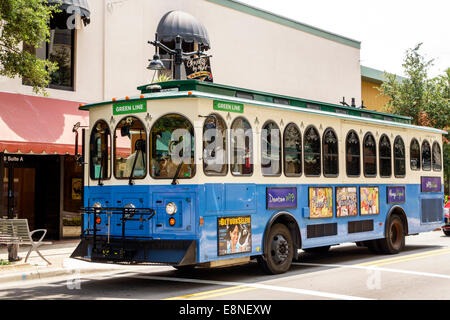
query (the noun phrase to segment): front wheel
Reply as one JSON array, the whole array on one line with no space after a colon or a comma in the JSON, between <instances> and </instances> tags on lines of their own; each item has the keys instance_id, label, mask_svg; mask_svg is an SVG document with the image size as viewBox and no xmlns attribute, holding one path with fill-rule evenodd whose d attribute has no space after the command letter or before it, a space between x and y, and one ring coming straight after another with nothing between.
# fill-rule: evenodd
<instances>
[{"instance_id":1,"label":"front wheel","mask_svg":"<svg viewBox=\"0 0 450 320\"><path fill-rule=\"evenodd\" d=\"M443 231L446 236L450 236L450 230L443 230Z\"/></svg>"},{"instance_id":2,"label":"front wheel","mask_svg":"<svg viewBox=\"0 0 450 320\"><path fill-rule=\"evenodd\" d=\"M264 257L258 257L258 260L265 272L269 274L280 274L288 271L291 265L295 250L292 236L288 228L282 224L275 224L270 230L267 237L267 241L265 241Z\"/></svg>"},{"instance_id":3,"label":"front wheel","mask_svg":"<svg viewBox=\"0 0 450 320\"><path fill-rule=\"evenodd\" d=\"M402 220L397 216L393 216L389 219L388 226L386 232L385 238L377 240L378 245L382 253L391 254L396 254L400 252L404 248L405 244L405 240L404 225Z\"/></svg>"}]
</instances>

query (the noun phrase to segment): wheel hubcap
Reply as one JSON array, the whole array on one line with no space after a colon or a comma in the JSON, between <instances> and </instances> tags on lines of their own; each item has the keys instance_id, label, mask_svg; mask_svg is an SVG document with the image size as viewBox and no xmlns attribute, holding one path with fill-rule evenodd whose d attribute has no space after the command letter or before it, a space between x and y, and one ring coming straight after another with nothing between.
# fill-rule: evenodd
<instances>
[{"instance_id":1,"label":"wheel hubcap","mask_svg":"<svg viewBox=\"0 0 450 320\"><path fill-rule=\"evenodd\" d=\"M281 235L277 235L272 239L271 248L271 256L273 260L276 264L281 264L285 261L287 260L289 253L289 246L287 240Z\"/></svg>"}]
</instances>

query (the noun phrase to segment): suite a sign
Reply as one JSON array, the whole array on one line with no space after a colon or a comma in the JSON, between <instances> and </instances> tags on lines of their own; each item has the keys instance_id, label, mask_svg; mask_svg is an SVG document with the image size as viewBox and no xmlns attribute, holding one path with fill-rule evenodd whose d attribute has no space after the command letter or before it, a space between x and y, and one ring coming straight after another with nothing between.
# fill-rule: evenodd
<instances>
[{"instance_id":1,"label":"suite a sign","mask_svg":"<svg viewBox=\"0 0 450 320\"><path fill-rule=\"evenodd\" d=\"M130 114L136 113L147 112L147 101L136 101L134 102L127 102L123 103L113 104L113 115Z\"/></svg>"}]
</instances>

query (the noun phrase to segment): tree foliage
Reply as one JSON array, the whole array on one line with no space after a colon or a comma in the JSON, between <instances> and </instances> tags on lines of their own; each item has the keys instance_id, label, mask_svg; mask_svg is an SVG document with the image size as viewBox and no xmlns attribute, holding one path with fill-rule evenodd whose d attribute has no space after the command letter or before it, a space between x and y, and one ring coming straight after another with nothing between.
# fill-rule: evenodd
<instances>
[{"instance_id":1,"label":"tree foliage","mask_svg":"<svg viewBox=\"0 0 450 320\"><path fill-rule=\"evenodd\" d=\"M46 94L45 89L48 85L50 80L50 74L58 69L57 64L49 61L39 59L31 53L21 48L24 43L34 47L40 47L44 41L48 42L50 33L49 28L49 23L53 13L57 12L56 6L47 5L47 0L0 0L0 75L11 78L18 77L25 79L32 86L35 93Z\"/></svg>"},{"instance_id":2,"label":"tree foliage","mask_svg":"<svg viewBox=\"0 0 450 320\"><path fill-rule=\"evenodd\" d=\"M443 74L430 79L428 77L428 70L433 65L433 60L426 60L419 52L422 42L413 48L407 50L403 65L404 71L406 78L401 81L398 80L396 76L385 72L385 80L379 90L382 95L389 96L390 100L385 107L386 111L395 114L410 116L414 125L427 126L450 131L450 67ZM443 157L444 169L446 180L448 185L450 166L450 147L449 140L450 136L448 134L444 136Z\"/></svg>"}]
</instances>

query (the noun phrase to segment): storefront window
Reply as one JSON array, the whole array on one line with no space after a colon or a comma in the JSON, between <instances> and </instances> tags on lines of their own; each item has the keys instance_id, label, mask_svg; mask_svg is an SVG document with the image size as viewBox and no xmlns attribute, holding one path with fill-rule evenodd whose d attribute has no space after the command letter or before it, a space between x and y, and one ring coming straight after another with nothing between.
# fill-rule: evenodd
<instances>
[{"instance_id":1,"label":"storefront window","mask_svg":"<svg viewBox=\"0 0 450 320\"><path fill-rule=\"evenodd\" d=\"M100 119L93 127L90 139L90 175L91 179L109 179L111 171L110 169L111 143L111 137L110 130L108 124L104 121Z\"/></svg>"},{"instance_id":2,"label":"storefront window","mask_svg":"<svg viewBox=\"0 0 450 320\"><path fill-rule=\"evenodd\" d=\"M194 128L188 119L183 116L176 114L169 114L158 119L152 128L150 136L151 164L151 177L161 179L173 179L176 177L179 179L189 179L195 176L195 160L194 162L195 151Z\"/></svg>"},{"instance_id":3,"label":"storefront window","mask_svg":"<svg viewBox=\"0 0 450 320\"><path fill-rule=\"evenodd\" d=\"M134 117L130 116L121 120L116 127L114 138L114 167L115 177L118 179L137 178L137 179L146 177L146 132L144 126L140 120Z\"/></svg>"},{"instance_id":4,"label":"storefront window","mask_svg":"<svg viewBox=\"0 0 450 320\"><path fill-rule=\"evenodd\" d=\"M74 49L75 29L62 29L56 28L50 30L50 37L49 42L43 42L41 46L37 48L24 43L23 50L31 53L40 59L58 63L58 70L50 74L50 80L49 87L55 89L70 90L74 90ZM24 79L22 84L28 84L26 79Z\"/></svg>"}]
</instances>

